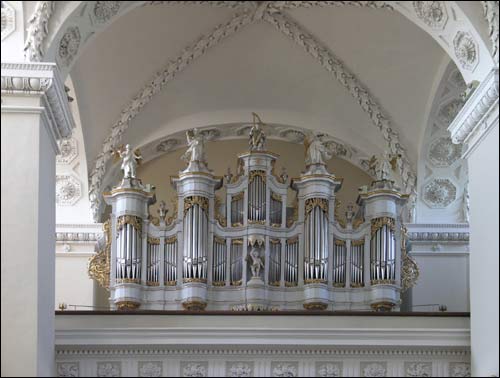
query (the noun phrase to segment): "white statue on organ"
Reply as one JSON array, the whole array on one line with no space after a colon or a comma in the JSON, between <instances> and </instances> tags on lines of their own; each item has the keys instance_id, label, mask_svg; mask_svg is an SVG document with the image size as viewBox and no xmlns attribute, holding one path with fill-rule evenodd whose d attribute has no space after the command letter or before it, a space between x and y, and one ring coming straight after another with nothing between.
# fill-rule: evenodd
<instances>
[{"instance_id":1,"label":"white statue on organ","mask_svg":"<svg viewBox=\"0 0 500 378\"><path fill-rule=\"evenodd\" d=\"M264 264L260 256L259 249L254 245L251 250L249 254L249 258L250 257L252 261L250 266L252 274L252 277L259 277L260 275L260 268L264 268Z\"/></svg>"},{"instance_id":2,"label":"white statue on organ","mask_svg":"<svg viewBox=\"0 0 500 378\"><path fill-rule=\"evenodd\" d=\"M319 138L314 132L309 132L306 136L304 141L306 148L306 160L305 158L306 167L313 165L325 165L325 161L330 159L332 156L330 152L324 145Z\"/></svg>"},{"instance_id":3,"label":"white statue on organ","mask_svg":"<svg viewBox=\"0 0 500 378\"><path fill-rule=\"evenodd\" d=\"M188 162L188 166L184 172L199 171L209 171L206 165L205 146L205 137L197 128L190 130L189 129L186 133L188 148L185 153L181 157L181 159Z\"/></svg>"},{"instance_id":4,"label":"white statue on organ","mask_svg":"<svg viewBox=\"0 0 500 378\"><path fill-rule=\"evenodd\" d=\"M381 158L377 158L374 154L368 163L369 165L369 169L373 171L378 181L390 181L394 179L392 173L396 168L397 160L401 155L393 155L386 151Z\"/></svg>"},{"instance_id":5,"label":"white statue on organ","mask_svg":"<svg viewBox=\"0 0 500 378\"><path fill-rule=\"evenodd\" d=\"M256 113L252 113L253 117L253 125L250 131L249 137L250 135L249 143L251 151L260 151L264 150L266 138L263 130L261 127L263 123L260 118Z\"/></svg>"},{"instance_id":6,"label":"white statue on organ","mask_svg":"<svg viewBox=\"0 0 500 378\"><path fill-rule=\"evenodd\" d=\"M142 159L142 157L139 150L132 150L128 143L123 149L123 147L117 150L112 150L112 153L116 154L122 161L121 168L124 174L124 179L136 179L137 177L136 172L138 161Z\"/></svg>"}]
</instances>

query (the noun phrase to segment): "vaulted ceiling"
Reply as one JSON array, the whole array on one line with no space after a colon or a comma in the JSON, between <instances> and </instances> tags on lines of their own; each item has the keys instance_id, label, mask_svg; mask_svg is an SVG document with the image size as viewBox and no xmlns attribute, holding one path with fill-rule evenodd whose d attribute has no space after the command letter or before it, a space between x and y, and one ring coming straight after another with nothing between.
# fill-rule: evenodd
<instances>
[{"instance_id":1,"label":"vaulted ceiling","mask_svg":"<svg viewBox=\"0 0 500 378\"><path fill-rule=\"evenodd\" d=\"M258 111L265 122L321 130L369 154L381 152L387 145L380 132L349 92L323 67L297 44L264 20L243 28L211 49L181 72L153 98L132 122L124 135L123 142L140 145L191 127L211 126L250 121L250 111ZM434 88L449 58L431 37L399 13L384 9L344 6L303 8L286 10L303 28L329 48L369 90L391 119L393 128L398 132L411 162L415 166ZM222 7L174 5L148 5L136 8L118 19L86 45L70 73L78 99L88 161L92 162L99 153L111 127L127 104L167 63L203 35L209 34L217 24L228 22L235 10Z\"/></svg>"}]
</instances>

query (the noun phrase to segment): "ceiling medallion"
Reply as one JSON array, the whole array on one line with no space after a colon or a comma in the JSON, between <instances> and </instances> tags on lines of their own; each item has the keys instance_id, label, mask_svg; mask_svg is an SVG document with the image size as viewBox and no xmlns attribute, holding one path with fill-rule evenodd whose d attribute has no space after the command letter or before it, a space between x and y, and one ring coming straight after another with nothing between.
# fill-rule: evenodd
<instances>
[{"instance_id":1,"label":"ceiling medallion","mask_svg":"<svg viewBox=\"0 0 500 378\"><path fill-rule=\"evenodd\" d=\"M434 166L439 167L447 167L451 165L459 159L461 155L462 150L462 146L457 144L452 143L451 138L447 137L442 137L432 142L429 151L428 159Z\"/></svg>"},{"instance_id":2,"label":"ceiling medallion","mask_svg":"<svg viewBox=\"0 0 500 378\"><path fill-rule=\"evenodd\" d=\"M59 46L58 54L60 59L65 66L69 66L77 54L81 39L80 32L78 27L69 27L66 31L61 40Z\"/></svg>"},{"instance_id":3,"label":"ceiling medallion","mask_svg":"<svg viewBox=\"0 0 500 378\"><path fill-rule=\"evenodd\" d=\"M446 7L443 1L413 1L413 6L415 10L416 16L420 19L427 25L435 29L443 29L448 19Z\"/></svg>"},{"instance_id":4,"label":"ceiling medallion","mask_svg":"<svg viewBox=\"0 0 500 378\"><path fill-rule=\"evenodd\" d=\"M79 181L73 177L68 175L57 175L56 178L56 204L60 206L69 206L73 205L80 199L81 195L81 185Z\"/></svg>"},{"instance_id":5,"label":"ceiling medallion","mask_svg":"<svg viewBox=\"0 0 500 378\"><path fill-rule=\"evenodd\" d=\"M122 1L96 1L93 11L96 20L100 23L104 23L110 20L114 16L118 13Z\"/></svg>"},{"instance_id":6,"label":"ceiling medallion","mask_svg":"<svg viewBox=\"0 0 500 378\"><path fill-rule=\"evenodd\" d=\"M471 34L468 32L459 31L456 35L453 41L454 48L456 56L462 68L469 70L473 70L477 66L478 62L478 48L476 43Z\"/></svg>"},{"instance_id":7,"label":"ceiling medallion","mask_svg":"<svg viewBox=\"0 0 500 378\"><path fill-rule=\"evenodd\" d=\"M456 188L454 184L448 179L438 178L439 179L434 179L425 186L423 191L424 193L423 199L430 207L435 208L444 208L451 204L456 198Z\"/></svg>"}]
</instances>

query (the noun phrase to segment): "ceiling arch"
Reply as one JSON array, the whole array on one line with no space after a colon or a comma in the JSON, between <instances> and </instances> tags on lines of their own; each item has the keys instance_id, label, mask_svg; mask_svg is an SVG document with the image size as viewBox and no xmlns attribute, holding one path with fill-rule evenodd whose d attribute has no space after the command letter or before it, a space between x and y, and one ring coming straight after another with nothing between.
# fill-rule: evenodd
<instances>
[{"instance_id":1,"label":"ceiling arch","mask_svg":"<svg viewBox=\"0 0 500 378\"><path fill-rule=\"evenodd\" d=\"M362 83L354 76L330 50L288 15L281 11L283 9L312 4L306 1L301 5L297 2L281 2L277 5L271 2L261 3L234 15L230 21L215 28L211 34L196 41L187 48L146 86L132 100L121 112L120 117L113 125L110 135L105 139L101 153L97 157L90 178L90 196L93 203L100 197L101 182L106 170L106 164L109 159L109 148L116 145L134 117L138 115L141 110L160 89L193 61L201 56L209 49L246 26L261 20L266 21L294 41L321 64L340 83L344 86L357 101L360 106L369 116L375 126L380 129L391 151L402 155L401 172L408 190L412 190L415 176L395 128L390 126L390 118ZM66 21L67 27L61 26L63 33L59 43L50 43L45 59L54 56L67 72L77 59L79 53L83 50L83 46L92 34L96 33L112 20L144 2L129 2L121 7L119 2L93 2L85 8L79 8L74 2L54 9L51 2L44 2L45 6L40 13L40 17L32 19L31 28L42 20L51 17L51 12L64 11L72 15L93 12L88 30L83 31L75 21L69 22L70 16ZM347 2L363 6L383 8L392 10L399 5L386 2ZM37 51L33 58L43 53L42 49L36 48L36 43L28 39L27 52ZM215 6L236 8L241 4L237 2L208 2ZM481 72L474 66L464 67L476 73ZM99 9L99 3L107 4L105 9ZM334 6L346 2L331 2ZM48 34L46 38L49 42L52 35ZM420 12L420 18L425 17L425 13ZM58 39L53 34L52 42ZM428 25L433 29L436 25ZM64 21L64 16L58 18ZM398 10L404 14L403 9ZM43 46L43 42L37 46ZM474 48L478 48L477 43Z\"/></svg>"}]
</instances>

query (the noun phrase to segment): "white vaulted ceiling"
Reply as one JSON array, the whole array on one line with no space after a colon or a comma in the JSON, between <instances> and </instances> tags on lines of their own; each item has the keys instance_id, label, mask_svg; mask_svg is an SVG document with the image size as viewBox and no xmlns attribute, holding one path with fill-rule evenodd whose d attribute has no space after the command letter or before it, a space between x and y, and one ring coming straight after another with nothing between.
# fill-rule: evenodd
<instances>
[{"instance_id":1,"label":"white vaulted ceiling","mask_svg":"<svg viewBox=\"0 0 500 378\"><path fill-rule=\"evenodd\" d=\"M252 111L258 112L266 123L292 126L322 131L356 148L366 156L387 149L387 143L371 118L338 80L298 44L267 22L261 20L248 25L209 49L168 82L131 121L121 141L138 147L191 127L220 126L248 122ZM399 13L385 9L346 6L334 7L322 7L287 9L283 11L333 53L369 92L390 119L392 128L398 133L411 164L415 167L432 96L449 57L431 37ZM142 89L173 59L200 37L209 35L217 24L228 22L235 13L235 9L202 5L145 5L132 10L119 18L87 43L70 72L78 100L89 168L93 165L121 112Z\"/></svg>"}]
</instances>

